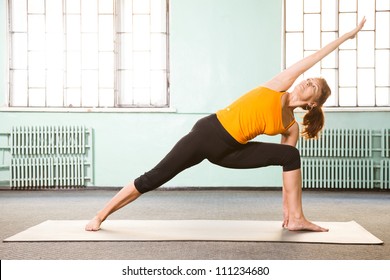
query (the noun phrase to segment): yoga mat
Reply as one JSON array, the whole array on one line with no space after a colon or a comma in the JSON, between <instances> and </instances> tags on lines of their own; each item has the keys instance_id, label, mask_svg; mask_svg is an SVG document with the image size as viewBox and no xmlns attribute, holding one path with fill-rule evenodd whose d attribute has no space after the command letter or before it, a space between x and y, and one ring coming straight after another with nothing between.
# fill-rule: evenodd
<instances>
[{"instance_id":1,"label":"yoga mat","mask_svg":"<svg viewBox=\"0 0 390 280\"><path fill-rule=\"evenodd\" d=\"M100 230L96 232L88 232L83 229L88 221L80 220L48 220L19 233L4 240L6 242L25 242L38 241L43 242L66 241L247 241L280 242L327 243L354 244L382 244L383 242L354 221L346 222L316 222L319 226L329 228L329 232L310 232L304 231L292 232L282 228L281 221L223 220L108 220L103 223Z\"/></svg>"}]
</instances>

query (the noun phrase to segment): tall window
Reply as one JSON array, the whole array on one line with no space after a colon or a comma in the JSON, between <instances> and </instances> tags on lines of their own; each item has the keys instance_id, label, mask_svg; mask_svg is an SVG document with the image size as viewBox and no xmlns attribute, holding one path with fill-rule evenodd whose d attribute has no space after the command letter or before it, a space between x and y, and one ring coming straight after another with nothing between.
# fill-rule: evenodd
<instances>
[{"instance_id":1,"label":"tall window","mask_svg":"<svg viewBox=\"0 0 390 280\"><path fill-rule=\"evenodd\" d=\"M167 107L169 103L167 54L168 50L167 25L168 0L9 0L10 67L9 72L10 81L9 106L16 107Z\"/></svg>"},{"instance_id":2,"label":"tall window","mask_svg":"<svg viewBox=\"0 0 390 280\"><path fill-rule=\"evenodd\" d=\"M353 29L364 16L368 19L366 24L355 39L347 41L337 50L317 64L305 74L303 78L314 76L322 76L327 80L332 90L332 95L324 105L334 107L377 107L390 106L390 0L384 0L296 0L285 0L285 66L287 67L298 60L309 55L344 33Z\"/></svg>"}]
</instances>

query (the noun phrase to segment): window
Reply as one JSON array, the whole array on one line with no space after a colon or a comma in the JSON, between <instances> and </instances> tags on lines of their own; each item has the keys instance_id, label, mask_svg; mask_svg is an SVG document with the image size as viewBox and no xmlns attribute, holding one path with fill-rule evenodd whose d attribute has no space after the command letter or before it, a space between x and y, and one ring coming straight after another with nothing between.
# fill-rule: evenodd
<instances>
[{"instance_id":1,"label":"window","mask_svg":"<svg viewBox=\"0 0 390 280\"><path fill-rule=\"evenodd\" d=\"M9 76L10 78L9 107L94 107L98 108L129 107L165 107L169 106L168 83L168 50L167 25L168 0L8 0L9 14L10 62Z\"/></svg>"},{"instance_id":2,"label":"window","mask_svg":"<svg viewBox=\"0 0 390 280\"><path fill-rule=\"evenodd\" d=\"M328 0L324 1L318 0L284 0L285 16L285 66L287 67L298 60L309 55L344 33L354 28L364 15L367 19L366 24L355 39L347 41L337 50L325 58L311 69L305 73L303 78L314 76L322 76L327 80L332 90L332 94L325 105L329 107L383 107L390 106L390 2L386 0Z\"/></svg>"}]
</instances>

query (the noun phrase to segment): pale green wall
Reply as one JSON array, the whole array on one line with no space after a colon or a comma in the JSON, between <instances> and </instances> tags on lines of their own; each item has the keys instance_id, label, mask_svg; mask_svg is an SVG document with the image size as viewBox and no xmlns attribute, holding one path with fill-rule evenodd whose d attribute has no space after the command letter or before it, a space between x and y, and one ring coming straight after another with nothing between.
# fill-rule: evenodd
<instances>
[{"instance_id":1,"label":"pale green wall","mask_svg":"<svg viewBox=\"0 0 390 280\"><path fill-rule=\"evenodd\" d=\"M281 32L282 0L275 1L261 0L170 0L170 45L171 99L172 107L176 109L175 113L41 113L0 112L0 131L7 131L14 125L63 124L81 124L94 129L95 173L95 186L122 186L135 177L153 167L192 126L196 120L225 106L241 94L268 79L281 70ZM231 170L213 166L207 162L203 163L184 172L169 182L166 186L281 186L281 167L271 167L254 170ZM389 120L389 112L368 113L328 113L327 127L381 127L384 121ZM5 0L0 0L0 105L4 105L6 93L5 60L6 62ZM279 141L279 137L261 137L266 141Z\"/></svg>"}]
</instances>

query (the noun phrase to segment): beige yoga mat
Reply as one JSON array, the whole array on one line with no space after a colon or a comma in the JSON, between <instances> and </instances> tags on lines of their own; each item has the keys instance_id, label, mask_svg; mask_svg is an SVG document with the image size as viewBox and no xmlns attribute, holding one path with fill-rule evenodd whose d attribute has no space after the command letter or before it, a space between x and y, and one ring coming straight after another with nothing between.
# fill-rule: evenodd
<instances>
[{"instance_id":1,"label":"beige yoga mat","mask_svg":"<svg viewBox=\"0 0 390 280\"><path fill-rule=\"evenodd\" d=\"M317 222L318 225L329 228L329 232L292 232L282 228L280 221L221 220L108 220L103 223L100 230L96 232L87 232L83 229L88 221L78 220L48 220L19 233L4 240L6 242L25 242L38 241L42 242L65 241L246 241L324 243L357 244L382 244L383 242L354 221L346 222Z\"/></svg>"}]
</instances>

